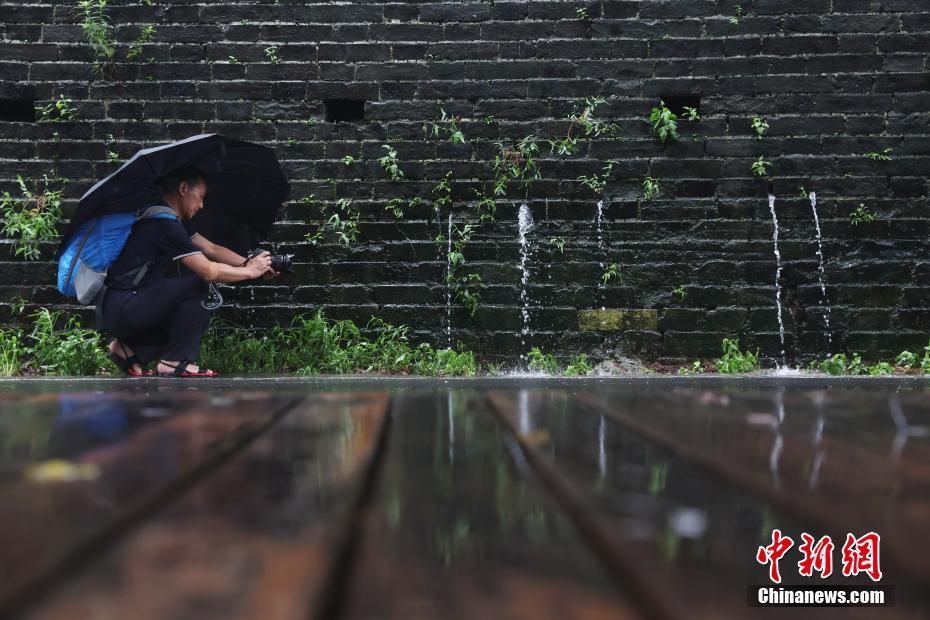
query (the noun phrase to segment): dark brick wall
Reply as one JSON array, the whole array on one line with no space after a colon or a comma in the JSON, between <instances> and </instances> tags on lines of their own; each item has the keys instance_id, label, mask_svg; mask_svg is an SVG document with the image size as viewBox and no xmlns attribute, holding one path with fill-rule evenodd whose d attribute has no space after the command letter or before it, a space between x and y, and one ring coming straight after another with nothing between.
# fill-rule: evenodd
<instances>
[{"instance_id":1,"label":"dark brick wall","mask_svg":"<svg viewBox=\"0 0 930 620\"><path fill-rule=\"evenodd\" d=\"M361 239L348 250L332 243L314 248L301 240L314 226L314 212L291 202L273 235L281 250L296 253L297 274L266 285L225 290L227 318L264 326L323 305L330 316L363 322L371 315L410 325L414 336L445 344L445 248L433 240L447 226L424 205L397 222L383 207L392 196L432 198L431 189L450 169L454 176L454 222L471 214L472 188L490 189L495 139L518 140L535 132L541 140L565 136L573 104L595 96L607 98L595 113L620 127L615 135L581 141L574 156L552 157L542 142L539 178L525 195L535 220L529 264L530 345L558 351L612 349L662 359L717 355L721 337L734 336L776 358L780 349L775 302L775 269L767 181L753 176L749 167L760 154L770 161L784 263L781 281L789 358L850 349L874 358L925 346L930 322L927 239L927 184L930 119L930 8L921 0L716 0L331 3L306 1L174 3L111 2L109 13L123 54L141 24L153 24L158 32L137 63L119 63L106 80L95 76L73 3L5 0L0 5L0 99L10 104L0 127L0 189L11 188L17 174L35 178L53 169L70 178L69 204L108 171L107 149L126 157L139 147L202 132L218 132L275 146L293 182L293 196L332 197L326 178L336 178L336 194L361 207ZM514 356L522 350L517 210L526 192L514 184L498 203L497 222L482 226L466 249L467 267L483 277L482 305L473 318L458 304L452 308L452 335L481 353ZM13 260L7 250L0 274L0 295L8 318L10 299L27 296L34 305L67 306L53 289L54 264ZM700 123L680 122L682 141L663 146L651 135L646 119L659 98L700 97ZM596 308L656 310L657 326L623 324L615 331L580 331L579 311ZM74 100L79 120L54 124L22 122L12 102L46 103L61 94ZM817 192L833 343L825 337L812 213L798 186ZM617 162L605 192L602 254L594 227L598 197L576 179L599 172L609 159ZM439 121L439 106L459 117L469 145L424 138L423 121ZM364 121L327 123L323 99L364 99ZM386 143L397 149L405 181L392 183L377 162ZM880 216L871 224L852 226L849 215L861 202ZM601 264L619 263L623 279L599 288ZM641 184L647 174L662 183L659 199L643 202ZM764 139L755 139L749 122L759 114L771 125ZM864 154L892 147L892 161L871 161ZM556 235L567 239L563 255L547 242ZM281 62L270 63L264 49L275 44ZM351 168L339 161L347 153L362 160ZM744 16L732 24L739 3Z\"/></svg>"}]
</instances>

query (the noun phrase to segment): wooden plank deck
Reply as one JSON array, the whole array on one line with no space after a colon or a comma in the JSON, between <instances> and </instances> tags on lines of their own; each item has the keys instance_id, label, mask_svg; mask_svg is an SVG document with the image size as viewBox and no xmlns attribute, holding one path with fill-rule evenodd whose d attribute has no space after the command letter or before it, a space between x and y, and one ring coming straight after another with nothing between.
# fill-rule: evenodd
<instances>
[{"instance_id":1,"label":"wooden plank deck","mask_svg":"<svg viewBox=\"0 0 930 620\"><path fill-rule=\"evenodd\" d=\"M0 406L0 619L333 618L356 620L403 618L611 619L616 618L739 618L762 617L929 618L930 440L919 430L930 426L930 406L921 391L788 389L768 390L581 387L549 389L472 388L300 390L250 390L2 394ZM747 586L766 583L766 569L755 562L755 552L776 526L797 539L801 530L842 541L845 532L881 531L885 581L895 587L895 608L760 609L747 606ZM781 562L786 583L813 583L797 576L796 560ZM824 583L867 586L869 580L836 574Z\"/></svg>"}]
</instances>

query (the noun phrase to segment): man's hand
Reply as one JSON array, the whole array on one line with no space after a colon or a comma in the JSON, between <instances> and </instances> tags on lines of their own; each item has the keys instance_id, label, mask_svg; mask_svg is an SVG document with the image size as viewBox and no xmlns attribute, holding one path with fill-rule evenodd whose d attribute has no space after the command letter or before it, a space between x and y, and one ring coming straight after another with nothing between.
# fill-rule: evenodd
<instances>
[{"instance_id":1,"label":"man's hand","mask_svg":"<svg viewBox=\"0 0 930 620\"><path fill-rule=\"evenodd\" d=\"M271 268L271 257L270 253L266 251L259 255L248 260L245 267L249 271L252 278L257 278L263 276L268 272L275 273Z\"/></svg>"},{"instance_id":2,"label":"man's hand","mask_svg":"<svg viewBox=\"0 0 930 620\"><path fill-rule=\"evenodd\" d=\"M280 273L270 268L268 270L262 277L264 279L272 279L278 276ZM258 255L260 257L265 257L265 256L269 257L269 261L271 255L269 251L265 251ZM250 258L247 262L251 262Z\"/></svg>"}]
</instances>

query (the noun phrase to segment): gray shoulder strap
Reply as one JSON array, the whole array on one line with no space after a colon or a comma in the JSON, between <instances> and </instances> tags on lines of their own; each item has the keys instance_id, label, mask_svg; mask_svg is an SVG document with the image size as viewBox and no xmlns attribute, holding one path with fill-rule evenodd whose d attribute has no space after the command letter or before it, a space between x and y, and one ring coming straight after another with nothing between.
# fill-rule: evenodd
<instances>
[{"instance_id":1,"label":"gray shoulder strap","mask_svg":"<svg viewBox=\"0 0 930 620\"><path fill-rule=\"evenodd\" d=\"M147 208L138 216L137 220L155 217L159 215L169 215L176 217L174 210L167 206L161 205L155 205Z\"/></svg>"}]
</instances>

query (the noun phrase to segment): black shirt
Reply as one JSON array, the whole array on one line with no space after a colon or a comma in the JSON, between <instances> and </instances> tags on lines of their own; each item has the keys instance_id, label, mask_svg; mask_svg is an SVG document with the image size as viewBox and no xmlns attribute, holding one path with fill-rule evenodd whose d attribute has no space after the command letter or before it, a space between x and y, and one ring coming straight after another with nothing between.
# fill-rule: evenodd
<instances>
[{"instance_id":1,"label":"black shirt","mask_svg":"<svg viewBox=\"0 0 930 620\"><path fill-rule=\"evenodd\" d=\"M119 290L132 290L134 276L120 277L131 270L149 262L149 267L138 286L140 288L167 276L169 272L179 268L178 259L201 252L191 241L192 236L180 220L165 218L147 218L136 222L122 251L108 271L107 286Z\"/></svg>"}]
</instances>

